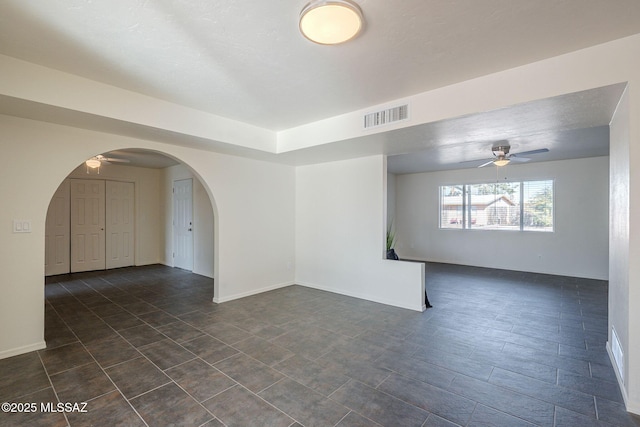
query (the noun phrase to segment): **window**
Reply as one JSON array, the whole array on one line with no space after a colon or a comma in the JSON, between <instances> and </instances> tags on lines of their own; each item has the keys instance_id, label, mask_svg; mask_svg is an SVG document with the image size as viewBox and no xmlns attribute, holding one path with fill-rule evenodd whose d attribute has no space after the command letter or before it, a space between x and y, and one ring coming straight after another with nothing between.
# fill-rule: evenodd
<instances>
[{"instance_id":1,"label":"window","mask_svg":"<svg viewBox=\"0 0 640 427\"><path fill-rule=\"evenodd\" d=\"M440 205L441 219L441 228L462 228L464 212L463 209L463 190L464 186L446 186L440 187L441 199Z\"/></svg>"},{"instance_id":2,"label":"window","mask_svg":"<svg viewBox=\"0 0 640 427\"><path fill-rule=\"evenodd\" d=\"M440 228L451 229L517 230L534 231L553 231L553 181L548 179L543 181L527 181L440 186Z\"/></svg>"},{"instance_id":3,"label":"window","mask_svg":"<svg viewBox=\"0 0 640 427\"><path fill-rule=\"evenodd\" d=\"M532 181L523 183L523 228L525 230L553 231L553 181Z\"/></svg>"}]
</instances>

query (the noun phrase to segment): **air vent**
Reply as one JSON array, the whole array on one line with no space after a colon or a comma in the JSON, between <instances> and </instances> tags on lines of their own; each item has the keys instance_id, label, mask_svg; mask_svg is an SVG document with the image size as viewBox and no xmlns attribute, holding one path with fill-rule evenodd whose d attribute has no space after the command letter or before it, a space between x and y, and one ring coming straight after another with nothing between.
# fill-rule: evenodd
<instances>
[{"instance_id":1,"label":"air vent","mask_svg":"<svg viewBox=\"0 0 640 427\"><path fill-rule=\"evenodd\" d=\"M611 351L613 355L619 375L621 381L624 383L624 354L617 335L615 330L612 326L612 338Z\"/></svg>"},{"instance_id":2,"label":"air vent","mask_svg":"<svg viewBox=\"0 0 640 427\"><path fill-rule=\"evenodd\" d=\"M407 104L375 112L369 113L364 116L364 129L368 129L408 119L408 112L409 108Z\"/></svg>"}]
</instances>

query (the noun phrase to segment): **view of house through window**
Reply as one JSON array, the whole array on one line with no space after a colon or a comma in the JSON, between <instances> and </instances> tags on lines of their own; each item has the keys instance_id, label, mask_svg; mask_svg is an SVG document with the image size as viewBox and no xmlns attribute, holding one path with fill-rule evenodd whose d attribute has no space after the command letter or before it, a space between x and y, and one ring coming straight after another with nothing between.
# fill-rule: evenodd
<instances>
[{"instance_id":1,"label":"view of house through window","mask_svg":"<svg viewBox=\"0 0 640 427\"><path fill-rule=\"evenodd\" d=\"M553 231L553 181L548 179L543 181L531 181L452 185L440 186L440 228L451 229L516 230L535 231Z\"/></svg>"}]
</instances>

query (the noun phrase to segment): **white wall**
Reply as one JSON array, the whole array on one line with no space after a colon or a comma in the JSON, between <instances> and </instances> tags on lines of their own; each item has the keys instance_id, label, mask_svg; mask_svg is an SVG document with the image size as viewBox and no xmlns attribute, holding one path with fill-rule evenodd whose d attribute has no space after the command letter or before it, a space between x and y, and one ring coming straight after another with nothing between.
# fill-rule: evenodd
<instances>
[{"instance_id":1,"label":"white wall","mask_svg":"<svg viewBox=\"0 0 640 427\"><path fill-rule=\"evenodd\" d=\"M192 167L214 202L214 213L216 218L215 243L215 299L223 301L291 284L294 278L294 256L295 168L145 140L136 139L0 115L0 149L7 160L3 165L0 192L4 207L0 210L0 269L4 277L0 284L0 359L44 347L44 241L46 212L52 196L62 180L85 159L97 154L117 149L140 148L155 150L172 156ZM32 233L12 233L13 219L32 220Z\"/></svg>"},{"instance_id":2,"label":"white wall","mask_svg":"<svg viewBox=\"0 0 640 427\"><path fill-rule=\"evenodd\" d=\"M70 173L69 178L84 179L96 179L135 182L135 265L148 265L162 262L164 256L162 249L164 242L163 212L160 208L164 203L160 190L160 170L156 169L136 167L113 164L105 164L100 167L100 174L93 173L86 174L86 167L83 163Z\"/></svg>"},{"instance_id":3,"label":"white wall","mask_svg":"<svg viewBox=\"0 0 640 427\"><path fill-rule=\"evenodd\" d=\"M325 290L415 310L424 310L424 264L385 260L386 202L386 160L382 155L364 158L300 167L296 170L296 283Z\"/></svg>"},{"instance_id":4,"label":"white wall","mask_svg":"<svg viewBox=\"0 0 640 427\"><path fill-rule=\"evenodd\" d=\"M173 257L173 227L172 222L173 212L172 195L173 181L192 178L193 184L193 228L194 248L193 273L214 278L214 220L212 203L205 189L197 176L193 174L189 168L181 164L162 170L163 188L163 210L165 221L162 228L166 239L163 254L163 263L170 266L174 266Z\"/></svg>"},{"instance_id":5,"label":"white wall","mask_svg":"<svg viewBox=\"0 0 640 427\"><path fill-rule=\"evenodd\" d=\"M630 323L630 303L629 272L627 267L629 263L630 224L629 217L630 194L629 165L629 97L627 88L619 104L610 126L610 190L609 241L610 263L609 297L608 301L609 311L609 342L607 348L611 352L611 328L615 328L620 344L626 353L630 348L631 332L637 333L637 328ZM628 354L625 354L622 369L623 377L618 380L628 385L631 371ZM611 363L616 367L615 360ZM637 371L637 367L632 368Z\"/></svg>"},{"instance_id":6,"label":"white wall","mask_svg":"<svg viewBox=\"0 0 640 427\"><path fill-rule=\"evenodd\" d=\"M176 148L175 152L189 165L211 192L214 208L215 225L214 238L219 244L214 247L215 279L216 295L213 301L222 302L293 284L295 267L294 236L295 212L295 167L288 166L184 148Z\"/></svg>"},{"instance_id":7,"label":"white wall","mask_svg":"<svg viewBox=\"0 0 640 427\"><path fill-rule=\"evenodd\" d=\"M608 157L599 157L577 160L546 162L518 165L509 165L500 169L500 181L508 181L554 179L554 232L522 232L516 231L439 229L439 185L496 182L496 168L492 167L416 174L397 175L397 185L396 225L398 242L395 250L404 258L523 271L602 279L608 279Z\"/></svg>"},{"instance_id":8,"label":"white wall","mask_svg":"<svg viewBox=\"0 0 640 427\"><path fill-rule=\"evenodd\" d=\"M628 209L626 219L622 210L617 210L617 220L626 222L629 231L627 244L623 239L616 244L625 246L624 251L629 255L620 262L612 259L609 267L618 269L617 277L628 277L628 281L621 284L627 288L629 317L627 323L629 344L625 351L626 364L628 368L627 381L624 385L626 409L640 415L640 261L640 224L637 220L640 216L640 82L636 81L629 84L627 103L619 120L618 126L620 139L616 144L623 143L620 153L628 151L627 159L629 171ZM636 58L640 58L640 47L634 54ZM636 70L636 75L640 78L640 70ZM622 166L621 174L626 171ZM616 177L616 181L625 178ZM618 310L614 305L612 311ZM620 286L616 282L615 287Z\"/></svg>"},{"instance_id":9,"label":"white wall","mask_svg":"<svg viewBox=\"0 0 640 427\"><path fill-rule=\"evenodd\" d=\"M387 226L395 228L394 223L395 223L396 209L396 175L392 173L387 173Z\"/></svg>"},{"instance_id":10,"label":"white wall","mask_svg":"<svg viewBox=\"0 0 640 427\"><path fill-rule=\"evenodd\" d=\"M227 144L269 152L276 152L276 134L272 131L252 125L183 106L60 71L27 62L4 55L0 55L0 93L12 98L38 102L44 120L56 119L69 120L82 128L85 121L99 126L99 129L111 129L111 119L128 123L137 123L149 128L165 129L177 134L209 140L210 145L221 150L228 149ZM80 120L71 118L70 111L78 111L86 113ZM63 110L57 112L44 106L54 106ZM110 119L105 121L97 118L106 118Z\"/></svg>"}]
</instances>

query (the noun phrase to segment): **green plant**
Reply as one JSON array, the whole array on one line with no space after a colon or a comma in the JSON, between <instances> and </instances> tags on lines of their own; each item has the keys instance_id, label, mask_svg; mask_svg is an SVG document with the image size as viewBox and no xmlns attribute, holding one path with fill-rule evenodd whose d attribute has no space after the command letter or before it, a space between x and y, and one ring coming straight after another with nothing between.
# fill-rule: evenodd
<instances>
[{"instance_id":1,"label":"green plant","mask_svg":"<svg viewBox=\"0 0 640 427\"><path fill-rule=\"evenodd\" d=\"M386 235L386 250L389 251L394 248L396 235L392 225L393 224L389 224Z\"/></svg>"}]
</instances>

